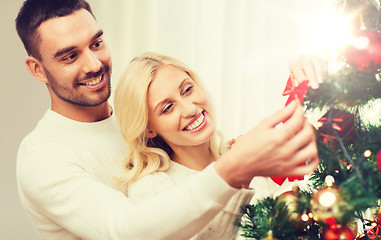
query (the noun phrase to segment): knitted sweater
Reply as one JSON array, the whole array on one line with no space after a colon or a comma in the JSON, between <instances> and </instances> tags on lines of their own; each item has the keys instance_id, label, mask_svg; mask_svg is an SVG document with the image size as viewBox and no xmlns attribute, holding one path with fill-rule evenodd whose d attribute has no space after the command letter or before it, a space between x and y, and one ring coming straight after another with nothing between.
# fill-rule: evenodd
<instances>
[{"instance_id":1,"label":"knitted sweater","mask_svg":"<svg viewBox=\"0 0 381 240\"><path fill-rule=\"evenodd\" d=\"M115 240L122 239L144 240L165 239L188 239L203 228L224 206L236 190L228 185L216 172L214 166L209 167L186 182L163 194L135 203L126 197L126 184L117 179L124 174L123 157L125 147L119 135L114 117L93 123L78 122L62 116L49 109L36 127L21 143L17 158L17 180L21 201L38 230L42 239L58 239L62 240L75 239L111 239Z\"/></svg>"},{"instance_id":2,"label":"knitted sweater","mask_svg":"<svg viewBox=\"0 0 381 240\"><path fill-rule=\"evenodd\" d=\"M253 190L242 189L235 194L229 201L223 210L207 225L195 236L190 239L195 240L229 240L236 239L238 228L235 223L241 217L241 207L249 203L254 194ZM128 189L128 197L133 200L140 201L150 196L165 192L175 186L183 183L199 172L198 171L188 168L175 162L171 162L170 168L165 172L157 172L142 178L131 184ZM177 211L179 210L174 208L173 211Z\"/></svg>"}]
</instances>

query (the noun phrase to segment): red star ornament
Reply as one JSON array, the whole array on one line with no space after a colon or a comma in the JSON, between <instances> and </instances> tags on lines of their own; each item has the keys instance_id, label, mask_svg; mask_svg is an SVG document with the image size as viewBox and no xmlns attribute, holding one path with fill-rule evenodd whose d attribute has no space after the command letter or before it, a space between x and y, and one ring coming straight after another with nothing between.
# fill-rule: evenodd
<instances>
[{"instance_id":1,"label":"red star ornament","mask_svg":"<svg viewBox=\"0 0 381 240\"><path fill-rule=\"evenodd\" d=\"M285 89L282 94L284 96L290 95L285 105L287 106L288 104L294 100L296 100L300 105L304 100L304 98L308 90L308 80L306 80L302 82L297 86L296 87L295 80L293 75L292 73L288 79Z\"/></svg>"},{"instance_id":2,"label":"red star ornament","mask_svg":"<svg viewBox=\"0 0 381 240\"><path fill-rule=\"evenodd\" d=\"M286 106L290 103L295 100L297 103L301 104L304 100L304 98L308 90L308 80L306 80L302 82L297 86L296 85L294 76L291 74L288 79L286 86L282 94L284 96L285 96L289 95L288 99L285 105ZM271 177L272 180L279 185L281 185L287 178L287 177L281 176L274 176L276 177ZM291 176L289 177L288 178L290 182L292 182L296 180L303 180L305 176Z\"/></svg>"}]
</instances>

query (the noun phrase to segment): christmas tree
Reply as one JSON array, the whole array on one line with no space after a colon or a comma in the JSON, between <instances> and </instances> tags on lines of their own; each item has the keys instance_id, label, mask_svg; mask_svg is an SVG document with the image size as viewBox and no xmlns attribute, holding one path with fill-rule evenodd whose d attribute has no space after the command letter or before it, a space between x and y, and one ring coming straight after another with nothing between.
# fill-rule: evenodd
<instances>
[{"instance_id":1,"label":"christmas tree","mask_svg":"<svg viewBox=\"0 0 381 240\"><path fill-rule=\"evenodd\" d=\"M242 230L243 236L249 239L285 239L289 240L298 239L322 239L326 240L339 239L345 240L354 239L381 239L381 213L380 209L381 195L381 112L376 115L376 120L369 119L374 107L381 105L381 36L379 32L381 23L380 0L343 0L335 3L339 14L350 17L350 31L353 38L351 42L340 49L335 60L341 67L334 73L329 74L324 83L317 89L306 89L306 82L295 87L291 76L285 91L291 101L296 98L304 104L307 112L313 112L318 111L324 114L317 122L312 123L316 129L316 136L320 160L320 164L311 177L311 189L301 191L296 184L292 191L284 193L277 197L269 197L243 208L243 219L238 224Z\"/></svg>"}]
</instances>

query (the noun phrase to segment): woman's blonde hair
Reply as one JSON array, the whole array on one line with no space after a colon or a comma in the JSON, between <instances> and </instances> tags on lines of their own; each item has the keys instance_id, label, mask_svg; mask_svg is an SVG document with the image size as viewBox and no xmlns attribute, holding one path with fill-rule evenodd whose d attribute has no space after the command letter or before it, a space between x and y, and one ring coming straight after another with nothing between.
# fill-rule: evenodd
<instances>
[{"instance_id":1,"label":"woman's blonde hair","mask_svg":"<svg viewBox=\"0 0 381 240\"><path fill-rule=\"evenodd\" d=\"M114 98L114 105L117 122L123 139L127 146L126 157L125 155L126 166L128 170L125 180L130 183L142 177L157 171L165 171L169 168L170 158L173 151L160 136L150 139L145 136L148 123L148 113L147 94L150 83L152 82L158 69L162 66L169 65L173 66L184 71L205 91L205 89L202 85L198 76L187 66L181 62L173 58L151 52L149 52L133 59L127 67L121 77L117 86ZM210 141L210 150L216 160L221 153L222 136L216 131L213 135Z\"/></svg>"}]
</instances>

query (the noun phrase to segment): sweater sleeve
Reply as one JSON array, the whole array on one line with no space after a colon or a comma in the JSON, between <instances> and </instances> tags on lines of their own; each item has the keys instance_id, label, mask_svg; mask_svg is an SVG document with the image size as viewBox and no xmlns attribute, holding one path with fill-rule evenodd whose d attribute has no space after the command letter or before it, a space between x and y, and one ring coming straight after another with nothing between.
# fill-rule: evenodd
<instances>
[{"instance_id":1,"label":"sweater sleeve","mask_svg":"<svg viewBox=\"0 0 381 240\"><path fill-rule=\"evenodd\" d=\"M85 239L111 239L115 240L122 239L188 239L193 235L201 230L224 206L236 190L228 185L217 173L213 164L183 184L177 186L165 192L136 203L127 198L124 194L113 189L96 180L76 161L77 155L60 146L46 145L40 149L27 154L29 156L21 156L23 164L18 164L18 181L20 194L33 213L43 214L78 237Z\"/></svg>"},{"instance_id":2,"label":"sweater sleeve","mask_svg":"<svg viewBox=\"0 0 381 240\"><path fill-rule=\"evenodd\" d=\"M242 189L236 192L221 211L196 235L192 237L192 240L215 240L213 239L223 240L234 239L237 233L238 229L237 225L235 224L239 219L242 213L241 207L249 203L254 194L254 190ZM130 185L128 191L128 195L130 199L140 201L146 198L168 190L176 185L168 174L161 172L156 172L140 179Z\"/></svg>"},{"instance_id":3,"label":"sweater sleeve","mask_svg":"<svg viewBox=\"0 0 381 240\"><path fill-rule=\"evenodd\" d=\"M128 186L128 198L135 201L140 201L146 198L148 198L160 193L164 192L175 186L175 184L171 178L167 174L163 172L156 172L139 179Z\"/></svg>"}]
</instances>

